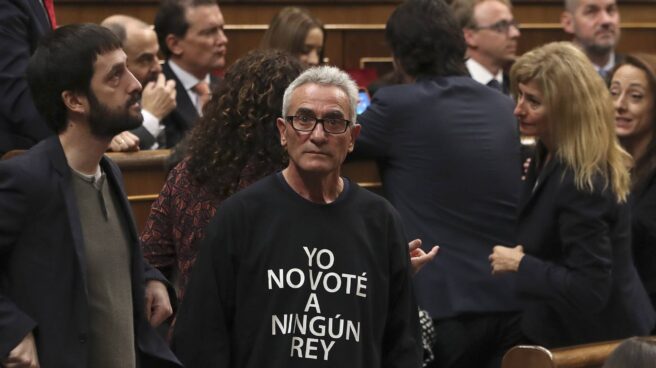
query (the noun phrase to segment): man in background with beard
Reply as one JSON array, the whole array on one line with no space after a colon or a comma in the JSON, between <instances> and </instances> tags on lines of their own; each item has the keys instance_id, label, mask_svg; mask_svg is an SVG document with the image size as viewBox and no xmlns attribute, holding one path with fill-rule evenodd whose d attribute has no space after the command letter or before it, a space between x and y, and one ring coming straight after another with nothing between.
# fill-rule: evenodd
<instances>
[{"instance_id":1,"label":"man in background with beard","mask_svg":"<svg viewBox=\"0 0 656 368\"><path fill-rule=\"evenodd\" d=\"M164 147L164 125L160 123L168 114L176 108L176 85L173 79L166 80L163 74L158 57L159 47L156 33L153 28L144 22L136 18L124 15L112 15L101 22L101 25L111 30L120 40L127 57L127 68L143 86L141 102L142 106L143 124L137 128L114 137L110 145L111 151L122 151L136 149L137 145L141 149L155 149ZM135 135L139 140L134 139Z\"/></svg>"},{"instance_id":2,"label":"man in background with beard","mask_svg":"<svg viewBox=\"0 0 656 368\"><path fill-rule=\"evenodd\" d=\"M108 30L95 24L63 26L46 37L30 61L27 76L36 107L57 136L46 139L22 155L0 163L0 324L0 366L9 367L129 368L164 367L180 367L179 363L153 328L171 315L172 311L164 279L160 273L145 263L139 247L135 227L117 166L103 155L112 138L120 132L138 127L142 121L139 102L141 85L126 67L126 57L119 40Z\"/></svg>"},{"instance_id":3,"label":"man in background with beard","mask_svg":"<svg viewBox=\"0 0 656 368\"><path fill-rule=\"evenodd\" d=\"M611 70L621 62L622 56L614 52L619 41L620 35L620 12L615 0L564 0L565 8L561 16L561 23L565 32L573 35L572 42L580 47L588 57L598 72L604 79L608 78Z\"/></svg>"}]
</instances>

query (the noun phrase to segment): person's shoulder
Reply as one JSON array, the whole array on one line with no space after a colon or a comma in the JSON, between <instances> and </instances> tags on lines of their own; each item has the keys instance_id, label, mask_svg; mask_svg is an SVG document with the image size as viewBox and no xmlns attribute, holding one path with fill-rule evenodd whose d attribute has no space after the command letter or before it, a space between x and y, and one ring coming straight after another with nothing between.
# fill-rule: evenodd
<instances>
[{"instance_id":1,"label":"person's shoulder","mask_svg":"<svg viewBox=\"0 0 656 368\"><path fill-rule=\"evenodd\" d=\"M221 203L221 207L244 206L248 207L257 206L266 206L268 202L281 198L283 188L276 173L274 173L261 179L232 195Z\"/></svg>"},{"instance_id":2,"label":"person's shoulder","mask_svg":"<svg viewBox=\"0 0 656 368\"><path fill-rule=\"evenodd\" d=\"M367 213L374 213L383 216L392 215L396 213L396 211L390 202L383 197L371 191L361 187L356 183L351 181L350 186L351 193L349 195L353 202L357 207L359 209Z\"/></svg>"},{"instance_id":3,"label":"person's shoulder","mask_svg":"<svg viewBox=\"0 0 656 368\"><path fill-rule=\"evenodd\" d=\"M58 174L54 171L69 170L61 147L57 147L58 143L53 137L42 141L28 150L10 159L0 161L0 176L4 180L12 180L24 189L35 188L42 188L37 190L44 190ZM61 161L57 165L56 161Z\"/></svg>"}]
</instances>

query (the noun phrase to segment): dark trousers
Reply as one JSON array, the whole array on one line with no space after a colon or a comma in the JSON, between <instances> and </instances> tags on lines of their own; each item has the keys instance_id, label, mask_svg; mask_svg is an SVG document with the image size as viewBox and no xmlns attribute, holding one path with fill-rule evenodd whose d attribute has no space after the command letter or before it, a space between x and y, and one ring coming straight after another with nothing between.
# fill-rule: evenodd
<instances>
[{"instance_id":1,"label":"dark trousers","mask_svg":"<svg viewBox=\"0 0 656 368\"><path fill-rule=\"evenodd\" d=\"M435 361L428 368L499 368L503 355L507 350L516 345L526 343L520 329L520 314L515 312L506 313L470 314L444 319L434 320L437 338L434 348Z\"/></svg>"}]
</instances>

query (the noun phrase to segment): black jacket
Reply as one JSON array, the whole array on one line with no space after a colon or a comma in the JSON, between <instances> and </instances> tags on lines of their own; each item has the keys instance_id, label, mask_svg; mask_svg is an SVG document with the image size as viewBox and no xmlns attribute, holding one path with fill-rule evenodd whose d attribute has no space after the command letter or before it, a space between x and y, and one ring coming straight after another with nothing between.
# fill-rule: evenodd
<instances>
[{"instance_id":1,"label":"black jacket","mask_svg":"<svg viewBox=\"0 0 656 368\"><path fill-rule=\"evenodd\" d=\"M86 291L86 269L83 238L76 199L71 181L71 171L57 136L45 140L20 156L0 163L0 263L0 357L6 357L28 332L33 331L41 367L87 368L88 301ZM144 288L146 279L165 280L159 272L144 262L129 205L122 187L122 178L116 165L104 157L100 164L105 173L110 187L120 199L119 209L127 220L131 242L131 265L136 347L142 368L151 367L176 367L180 366L162 338L151 328L145 317Z\"/></svg>"},{"instance_id":2,"label":"black jacket","mask_svg":"<svg viewBox=\"0 0 656 368\"><path fill-rule=\"evenodd\" d=\"M574 173L556 159L552 159L537 175L534 164L529 172L519 215L518 244L523 245L527 255L521 261L518 272L518 290L525 303L521 329L530 340L548 347L563 346L649 334L656 320L652 307L634 266L631 248L630 216L628 203L619 204L610 189L603 190L604 184L600 177L594 179L594 191L587 192L577 189L574 182Z\"/></svg>"}]
</instances>

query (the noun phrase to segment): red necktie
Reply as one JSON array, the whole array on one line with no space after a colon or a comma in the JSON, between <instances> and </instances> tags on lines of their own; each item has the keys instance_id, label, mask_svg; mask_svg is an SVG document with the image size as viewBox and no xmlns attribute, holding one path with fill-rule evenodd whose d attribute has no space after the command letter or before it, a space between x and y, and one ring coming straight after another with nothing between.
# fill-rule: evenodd
<instances>
[{"instance_id":1,"label":"red necktie","mask_svg":"<svg viewBox=\"0 0 656 368\"><path fill-rule=\"evenodd\" d=\"M55 30L57 26L56 24L56 20L54 6L54 0L43 0L43 3L47 13L49 19L53 30Z\"/></svg>"}]
</instances>

